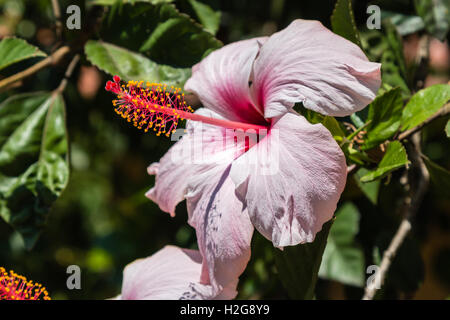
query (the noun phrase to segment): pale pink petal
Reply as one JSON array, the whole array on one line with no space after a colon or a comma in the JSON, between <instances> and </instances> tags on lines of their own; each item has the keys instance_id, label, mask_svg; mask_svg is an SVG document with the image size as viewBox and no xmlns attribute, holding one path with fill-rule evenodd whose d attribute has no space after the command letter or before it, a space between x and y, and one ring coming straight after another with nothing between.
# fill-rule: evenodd
<instances>
[{"instance_id":1,"label":"pale pink petal","mask_svg":"<svg viewBox=\"0 0 450 320\"><path fill-rule=\"evenodd\" d=\"M186 197L189 216L189 223L195 228L200 251L203 257L202 283L210 283L215 290L220 291L231 285L235 287L239 277L245 269L250 257L250 244L253 231L253 227L247 212L240 201L235 197L235 186L229 177L230 165L223 165L197 176L191 180L188 188L189 192Z\"/></svg>"},{"instance_id":2,"label":"pale pink petal","mask_svg":"<svg viewBox=\"0 0 450 320\"><path fill-rule=\"evenodd\" d=\"M228 134L228 130L224 128L192 121L188 121L186 133L179 141L175 143L161 159L159 163L154 163L149 166L148 173L156 176L154 187L147 192L146 196L159 205L160 209L174 216L176 205L184 199L188 182L190 178L214 168L219 164L229 164L234 159L245 151L245 145L235 143L232 135ZM203 108L196 111L196 113L210 117L223 118L210 110Z\"/></svg>"},{"instance_id":3,"label":"pale pink petal","mask_svg":"<svg viewBox=\"0 0 450 320\"><path fill-rule=\"evenodd\" d=\"M346 182L346 164L345 157L330 133L322 124L311 125L304 117L292 113L288 113L277 119L268 135L253 148L233 162L230 175L236 186L236 195L241 199L248 211L254 227L273 243L276 247L280 247L313 241L317 232L321 230L323 223L331 219Z\"/></svg>"},{"instance_id":4,"label":"pale pink petal","mask_svg":"<svg viewBox=\"0 0 450 320\"><path fill-rule=\"evenodd\" d=\"M259 105L264 106L265 118L280 116L290 110L296 102L303 102L304 107L323 114L337 116L346 116L362 109L374 99L381 82L380 75L380 64L370 62L359 47L351 42L331 32L318 21L295 20L285 29L272 35L262 46L254 64L253 91L255 98Z\"/></svg>"},{"instance_id":5,"label":"pale pink petal","mask_svg":"<svg viewBox=\"0 0 450 320\"><path fill-rule=\"evenodd\" d=\"M162 300L185 299L209 299L226 297L227 298L233 298L236 294L236 286L232 287L227 287L225 292L218 292L213 290L211 286L199 284L202 265L201 266L202 258L199 252L195 250L183 249L173 246L167 246L148 258L137 260L127 266L124 270L124 275L121 296L115 297L124 300Z\"/></svg>"},{"instance_id":6,"label":"pale pink petal","mask_svg":"<svg viewBox=\"0 0 450 320\"><path fill-rule=\"evenodd\" d=\"M240 41L227 45L220 49L215 51L210 54L198 64L194 66L192 77L185 83L185 90L190 91L196 94L206 108L213 110L229 120L245 122L256 124L265 122L263 115L263 110L253 105L249 90L249 80L253 62L258 52L260 45L264 38L255 39Z\"/></svg>"}]
</instances>

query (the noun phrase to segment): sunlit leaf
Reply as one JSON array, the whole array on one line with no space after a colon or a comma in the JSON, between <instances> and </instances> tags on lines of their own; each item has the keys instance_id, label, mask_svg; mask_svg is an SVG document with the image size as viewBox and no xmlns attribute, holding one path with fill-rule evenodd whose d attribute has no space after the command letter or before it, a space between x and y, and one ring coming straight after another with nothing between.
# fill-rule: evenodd
<instances>
[{"instance_id":1,"label":"sunlit leaf","mask_svg":"<svg viewBox=\"0 0 450 320\"><path fill-rule=\"evenodd\" d=\"M446 84L437 84L421 90L413 95L403 110L402 121L402 125L401 129L402 131L410 129L422 123L439 110L444 104L450 100L450 85Z\"/></svg>"},{"instance_id":2,"label":"sunlit leaf","mask_svg":"<svg viewBox=\"0 0 450 320\"><path fill-rule=\"evenodd\" d=\"M373 162L367 154L363 151L358 150L353 147L348 143L344 145L343 146L343 151L350 163L354 163L360 165L364 165L367 163Z\"/></svg>"},{"instance_id":3,"label":"sunlit leaf","mask_svg":"<svg viewBox=\"0 0 450 320\"><path fill-rule=\"evenodd\" d=\"M294 107L296 111L306 118L310 123L314 124L321 123L330 131L333 136L337 141L341 141L346 134L341 124L334 117L330 116L325 116L317 112L311 110L304 107L302 103L297 103Z\"/></svg>"},{"instance_id":4,"label":"sunlit leaf","mask_svg":"<svg viewBox=\"0 0 450 320\"><path fill-rule=\"evenodd\" d=\"M381 179L389 173L410 163L409 162L406 151L403 145L398 141L393 141L388 144L385 154L375 170L373 170L368 173L361 178L361 182L368 182L372 181L376 179Z\"/></svg>"},{"instance_id":5,"label":"sunlit leaf","mask_svg":"<svg viewBox=\"0 0 450 320\"><path fill-rule=\"evenodd\" d=\"M351 203L344 203L336 213L336 219L330 230L327 244L323 256L319 272L319 276L322 278L333 280L346 284L361 287L364 285L364 254L361 248L355 241L355 237L359 230L359 222L360 214L356 206Z\"/></svg>"},{"instance_id":6,"label":"sunlit leaf","mask_svg":"<svg viewBox=\"0 0 450 320\"><path fill-rule=\"evenodd\" d=\"M112 75L118 75L125 80L139 80L169 84L167 85L183 86L184 82L188 79L191 73L190 68L175 68L164 65L160 65L154 62L140 54L132 52L111 44L99 41L89 40L85 46L85 52L88 60L102 70Z\"/></svg>"},{"instance_id":7,"label":"sunlit leaf","mask_svg":"<svg viewBox=\"0 0 450 320\"><path fill-rule=\"evenodd\" d=\"M334 117L330 116L325 116L322 122L321 122L331 133L336 140L341 140L343 139L341 138L345 136L345 133L341 125Z\"/></svg>"},{"instance_id":8,"label":"sunlit leaf","mask_svg":"<svg viewBox=\"0 0 450 320\"><path fill-rule=\"evenodd\" d=\"M23 237L27 248L31 248L36 241L41 230L45 224L51 206L65 188L69 177L69 169L67 161L68 146L65 122L65 108L62 96L48 93L37 93L13 96L0 104L0 214L4 220L14 227Z\"/></svg>"},{"instance_id":9,"label":"sunlit leaf","mask_svg":"<svg viewBox=\"0 0 450 320\"><path fill-rule=\"evenodd\" d=\"M364 138L364 143L362 146L362 150L372 148L389 139L396 133L400 126L402 114L403 103L400 88L397 88L390 90L379 96L369 105L367 122L371 121L366 129L367 133Z\"/></svg>"},{"instance_id":10,"label":"sunlit leaf","mask_svg":"<svg viewBox=\"0 0 450 320\"><path fill-rule=\"evenodd\" d=\"M313 124L320 123L324 120L325 116L319 113L306 108L302 105L304 104L300 102L295 104L294 109L296 111L303 116L311 123Z\"/></svg>"},{"instance_id":11,"label":"sunlit leaf","mask_svg":"<svg viewBox=\"0 0 450 320\"><path fill-rule=\"evenodd\" d=\"M13 64L30 58L39 57L45 57L46 54L33 45L28 44L25 40L17 38L6 38L0 41L0 70Z\"/></svg>"}]
</instances>

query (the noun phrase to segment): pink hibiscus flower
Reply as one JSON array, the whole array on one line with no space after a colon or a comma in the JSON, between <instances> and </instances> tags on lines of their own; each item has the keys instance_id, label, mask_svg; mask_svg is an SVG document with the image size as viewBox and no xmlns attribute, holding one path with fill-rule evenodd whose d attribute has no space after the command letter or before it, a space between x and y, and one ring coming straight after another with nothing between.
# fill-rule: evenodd
<instances>
[{"instance_id":1,"label":"pink hibiscus flower","mask_svg":"<svg viewBox=\"0 0 450 320\"><path fill-rule=\"evenodd\" d=\"M185 90L196 93L204 107L192 114L178 99L178 93L162 95L161 89L142 93L135 99L135 89L125 92L112 82L106 87L120 96L118 112L140 127L156 123L159 132L165 132L166 124L161 125L161 121L170 122L169 133L173 131L179 117L188 119L187 132L159 161L148 168L148 173L156 175L156 184L147 194L162 210L174 215L176 205L186 198L190 225L196 229L202 263L199 283L190 287L194 293L211 287L210 297L216 296L235 283L245 268L250 257L250 244L254 227L278 248L312 241L325 222L331 219L346 182L346 163L344 155L328 130L321 124L313 125L293 110L295 103L302 102L305 107L325 115L346 116L362 109L374 99L380 84L380 64L370 62L359 47L330 31L317 21L295 20L285 29L267 38L252 39L233 43L213 52L193 68L192 77L186 82ZM230 129L247 130L246 138L238 139L236 134L229 134Z\"/></svg>"}]
</instances>

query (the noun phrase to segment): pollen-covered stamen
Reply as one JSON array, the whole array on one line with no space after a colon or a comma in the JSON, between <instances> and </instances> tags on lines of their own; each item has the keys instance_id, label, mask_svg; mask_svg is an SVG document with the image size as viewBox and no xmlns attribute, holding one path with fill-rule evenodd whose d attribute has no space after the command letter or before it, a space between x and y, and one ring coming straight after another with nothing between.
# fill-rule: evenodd
<instances>
[{"instance_id":1,"label":"pollen-covered stamen","mask_svg":"<svg viewBox=\"0 0 450 320\"><path fill-rule=\"evenodd\" d=\"M187 119L232 129L253 130L267 130L265 126L251 124L208 117L193 113L192 108L185 103L183 93L181 93L181 89L172 87L168 88L166 85L146 82L146 88L143 81L130 81L126 84L122 83L119 76L114 76L114 82L110 81L107 82L105 89L116 94L118 99L113 101L117 113L137 127L144 130L146 132L152 128L159 135L164 132L168 136L175 131L177 125L180 119Z\"/></svg>"},{"instance_id":2,"label":"pollen-covered stamen","mask_svg":"<svg viewBox=\"0 0 450 320\"><path fill-rule=\"evenodd\" d=\"M174 132L180 119L184 119L183 115L188 114L193 112L192 108L185 103L184 96L180 88L175 88L172 86L169 88L165 85L147 82L144 87L144 81L130 81L126 84L122 83L118 76L114 76L114 82L108 81L106 85L105 89L116 94L118 99L112 101L115 107L115 111L129 122L133 123L134 126L145 131L152 129L159 135L163 132L167 136Z\"/></svg>"},{"instance_id":3,"label":"pollen-covered stamen","mask_svg":"<svg viewBox=\"0 0 450 320\"><path fill-rule=\"evenodd\" d=\"M24 277L15 273L13 270L9 271L9 273L2 267L0 267L0 300L51 300L45 288L40 284L29 281Z\"/></svg>"}]
</instances>

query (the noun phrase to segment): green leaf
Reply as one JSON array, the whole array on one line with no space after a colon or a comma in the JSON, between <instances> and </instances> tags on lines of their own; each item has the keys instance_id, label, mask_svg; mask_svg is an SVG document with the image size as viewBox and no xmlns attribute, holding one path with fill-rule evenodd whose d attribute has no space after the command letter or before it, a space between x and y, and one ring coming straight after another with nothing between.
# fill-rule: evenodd
<instances>
[{"instance_id":1,"label":"green leaf","mask_svg":"<svg viewBox=\"0 0 450 320\"><path fill-rule=\"evenodd\" d=\"M282 251L274 247L274 253L275 261L279 276L283 285L292 299L312 299L314 295L314 291L323 254L326 244L329 231L333 221L329 221L323 225L322 230L316 235L315 242L285 247Z\"/></svg>"},{"instance_id":2,"label":"green leaf","mask_svg":"<svg viewBox=\"0 0 450 320\"><path fill-rule=\"evenodd\" d=\"M450 195L450 171L440 166L429 159L428 157L422 156L425 164L429 172L431 180L435 186L437 186L440 193L446 194L447 196Z\"/></svg>"},{"instance_id":3,"label":"green leaf","mask_svg":"<svg viewBox=\"0 0 450 320\"><path fill-rule=\"evenodd\" d=\"M102 70L112 75L118 75L125 80L139 80L162 83L182 87L185 81L190 77L191 71L189 68L175 68L164 65L160 65L141 55L127 50L111 44L99 41L89 40L85 46L85 52L88 60Z\"/></svg>"},{"instance_id":4,"label":"green leaf","mask_svg":"<svg viewBox=\"0 0 450 320\"><path fill-rule=\"evenodd\" d=\"M342 146L342 148L346 157L349 161L350 163L354 163L360 165L365 165L367 161L367 163L373 162L368 155L364 152L362 152L352 147L351 147L350 143L347 143Z\"/></svg>"},{"instance_id":5,"label":"green leaf","mask_svg":"<svg viewBox=\"0 0 450 320\"><path fill-rule=\"evenodd\" d=\"M364 139L364 143L361 148L364 150L370 149L389 139L396 133L400 126L401 122L403 104L400 87L388 91L381 95L377 96L375 100L369 105L367 122L371 121L366 129L367 133Z\"/></svg>"},{"instance_id":6,"label":"green leaf","mask_svg":"<svg viewBox=\"0 0 450 320\"><path fill-rule=\"evenodd\" d=\"M352 0L337 0L333 13L331 17L331 23L333 32L351 41L361 47L360 37L357 29L352 8Z\"/></svg>"},{"instance_id":7,"label":"green leaf","mask_svg":"<svg viewBox=\"0 0 450 320\"><path fill-rule=\"evenodd\" d=\"M197 17L199 22L206 28L204 29L208 31L213 34L216 34L219 28L221 16L221 14L219 11L215 11L208 5L196 0L188 0Z\"/></svg>"},{"instance_id":8,"label":"green leaf","mask_svg":"<svg viewBox=\"0 0 450 320\"><path fill-rule=\"evenodd\" d=\"M41 51L36 47L27 43L25 40L16 38L6 38L0 41L0 70L8 66L26 59L37 57L44 57L47 55Z\"/></svg>"},{"instance_id":9,"label":"green leaf","mask_svg":"<svg viewBox=\"0 0 450 320\"><path fill-rule=\"evenodd\" d=\"M450 84L437 84L421 90L411 97L411 98L403 110L401 131L404 131L412 128L422 123L435 113L445 104L450 100Z\"/></svg>"},{"instance_id":10,"label":"green leaf","mask_svg":"<svg viewBox=\"0 0 450 320\"><path fill-rule=\"evenodd\" d=\"M449 137L450 139L450 120L448 120L446 125L445 130L447 137Z\"/></svg>"},{"instance_id":11,"label":"green leaf","mask_svg":"<svg viewBox=\"0 0 450 320\"><path fill-rule=\"evenodd\" d=\"M33 93L14 96L4 101L0 106L0 214L4 220L14 227L23 237L26 247L30 249L36 241L46 221L51 206L65 188L69 177L69 169L67 161L68 145L65 123L65 106L61 95L46 93Z\"/></svg>"},{"instance_id":12,"label":"green leaf","mask_svg":"<svg viewBox=\"0 0 450 320\"><path fill-rule=\"evenodd\" d=\"M370 182L363 182L360 180L362 177L370 172L367 168L361 168L355 173L354 178L359 187L364 194L370 201L372 204L376 205L378 201L378 197L380 186L380 180L378 180Z\"/></svg>"},{"instance_id":13,"label":"green leaf","mask_svg":"<svg viewBox=\"0 0 450 320\"><path fill-rule=\"evenodd\" d=\"M320 123L324 125L331 133L333 135L334 139L341 142L343 138L346 134L343 128L339 122L334 117L330 116L325 116L317 112L305 108L302 103L297 103L294 107L295 110L307 119L310 123L315 124Z\"/></svg>"},{"instance_id":14,"label":"green leaf","mask_svg":"<svg viewBox=\"0 0 450 320\"><path fill-rule=\"evenodd\" d=\"M417 14L423 19L426 28L428 32L436 37L442 41L444 40L449 29L450 25L450 0L414 0L414 2Z\"/></svg>"},{"instance_id":15,"label":"green leaf","mask_svg":"<svg viewBox=\"0 0 450 320\"><path fill-rule=\"evenodd\" d=\"M403 98L408 98L411 94L407 84L408 76L402 46L402 40L395 27L387 18L382 25L383 32L376 30L372 30L362 33L362 40L363 46L371 61L378 61L381 63L382 87L379 91L382 91L383 87L401 87Z\"/></svg>"},{"instance_id":16,"label":"green leaf","mask_svg":"<svg viewBox=\"0 0 450 320\"><path fill-rule=\"evenodd\" d=\"M325 116L323 120L322 119L322 124L330 131L336 141L341 141L342 139L345 135L345 133L341 125L334 117L330 116Z\"/></svg>"},{"instance_id":17,"label":"green leaf","mask_svg":"<svg viewBox=\"0 0 450 320\"><path fill-rule=\"evenodd\" d=\"M319 113L306 108L302 105L304 104L300 102L294 105L294 110L296 111L306 118L310 123L315 124L320 123L324 120L325 116Z\"/></svg>"},{"instance_id":18,"label":"green leaf","mask_svg":"<svg viewBox=\"0 0 450 320\"><path fill-rule=\"evenodd\" d=\"M381 61L382 65L382 81L394 87L401 87L404 96L410 96L410 91L407 83L408 81L408 75L403 50L403 42L401 37L393 24L388 22L383 24L385 35L383 36L383 40L386 44L386 48L383 52Z\"/></svg>"},{"instance_id":19,"label":"green leaf","mask_svg":"<svg viewBox=\"0 0 450 320\"><path fill-rule=\"evenodd\" d=\"M355 242L355 237L359 230L359 222L360 214L356 206L351 203L344 203L336 213L336 218L334 223L331 228L318 275L322 278L333 280L349 285L361 287L364 285L364 253L360 246Z\"/></svg>"},{"instance_id":20,"label":"green leaf","mask_svg":"<svg viewBox=\"0 0 450 320\"><path fill-rule=\"evenodd\" d=\"M389 173L410 163L409 162L406 151L403 145L398 141L394 141L389 143L387 147L386 152L378 166L378 168L368 173L361 178L361 182L368 182L372 181L376 179L380 179L384 177Z\"/></svg>"},{"instance_id":21,"label":"green leaf","mask_svg":"<svg viewBox=\"0 0 450 320\"><path fill-rule=\"evenodd\" d=\"M396 65L398 66L403 79L407 80L408 78L405 59L404 57L403 42L402 38L397 31L394 26L390 23L385 23L384 26L386 30L386 38L390 48L395 58Z\"/></svg>"},{"instance_id":22,"label":"green leaf","mask_svg":"<svg viewBox=\"0 0 450 320\"><path fill-rule=\"evenodd\" d=\"M222 46L222 43L209 32L204 30L203 26L196 22L187 15L179 12L172 4L162 4L154 5L143 2L137 2L133 4L126 4L118 10L111 12L112 16L109 23L105 20L102 30L103 39L132 51L139 51L157 63L180 67L190 67L199 61L210 52Z\"/></svg>"}]
</instances>

